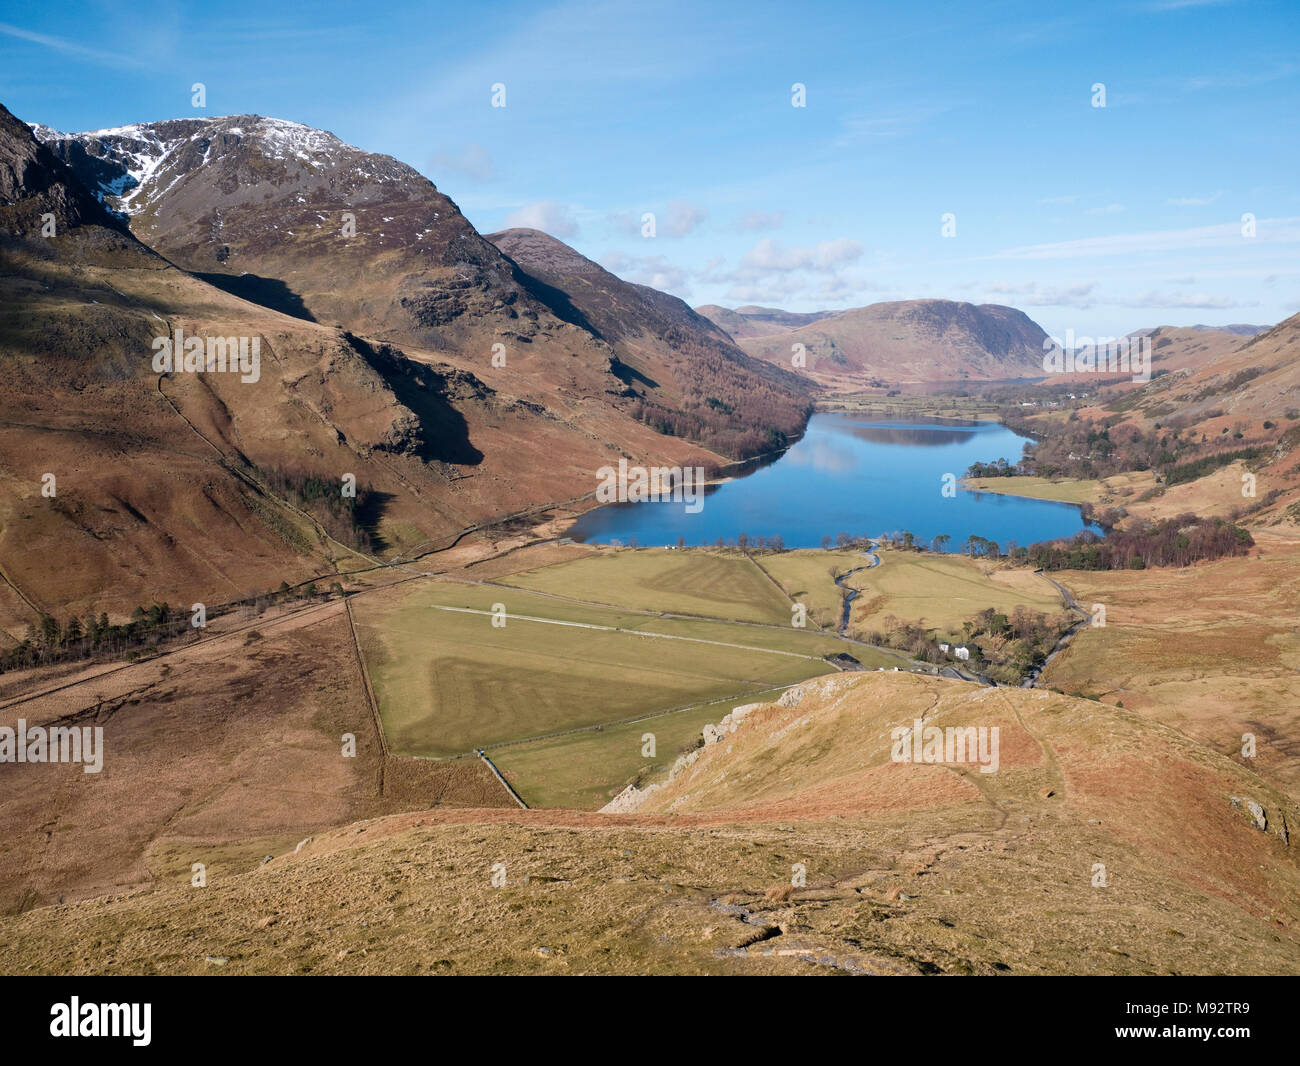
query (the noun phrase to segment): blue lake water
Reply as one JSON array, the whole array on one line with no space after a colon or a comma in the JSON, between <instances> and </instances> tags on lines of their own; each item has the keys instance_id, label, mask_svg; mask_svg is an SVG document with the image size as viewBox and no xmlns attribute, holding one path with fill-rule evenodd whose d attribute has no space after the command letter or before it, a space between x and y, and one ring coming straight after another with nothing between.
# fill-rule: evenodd
<instances>
[{"instance_id":1,"label":"blue lake water","mask_svg":"<svg viewBox=\"0 0 1300 1066\"><path fill-rule=\"evenodd\" d=\"M608 504L583 515L568 533L577 541L636 543L644 546L669 545L682 536L688 545L710 544L721 538L781 535L787 548L820 547L824 536L873 536L909 531L926 544L942 533L951 537L946 550L959 551L970 534L994 540L1005 550L1011 540L1021 545L1071 535L1086 527L1076 505L958 490L952 498L941 493L946 473L959 479L974 461L1018 460L1026 439L995 422L959 423L921 420L897 421L844 413L821 413L813 415L804 437L779 459L746 475L707 489L699 513L689 513L685 502L662 501Z\"/></svg>"}]
</instances>

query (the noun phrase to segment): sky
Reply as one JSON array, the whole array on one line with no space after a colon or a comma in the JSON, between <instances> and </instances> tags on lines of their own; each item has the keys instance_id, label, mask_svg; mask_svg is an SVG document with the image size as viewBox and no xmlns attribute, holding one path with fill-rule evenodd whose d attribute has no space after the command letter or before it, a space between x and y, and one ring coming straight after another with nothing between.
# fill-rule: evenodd
<instances>
[{"instance_id":1,"label":"sky","mask_svg":"<svg viewBox=\"0 0 1300 1066\"><path fill-rule=\"evenodd\" d=\"M0 101L22 119L73 132L176 117L258 113L318 126L363 149L393 155L424 173L486 234L512 225L542 228L626 279L661 288L695 304L760 304L804 312L926 297L1018 306L1055 336L1109 336L1163 324L1275 323L1300 309L1300 1L1196 0L775 3L680 0L497 2L136 3L0 0ZM206 107L193 107L192 85L203 83Z\"/></svg>"}]
</instances>

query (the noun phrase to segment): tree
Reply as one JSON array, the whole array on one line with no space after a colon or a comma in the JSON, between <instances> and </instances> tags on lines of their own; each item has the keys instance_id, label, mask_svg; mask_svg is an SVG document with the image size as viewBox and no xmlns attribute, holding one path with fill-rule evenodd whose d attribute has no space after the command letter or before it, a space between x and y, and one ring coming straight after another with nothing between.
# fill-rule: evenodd
<instances>
[{"instance_id":1,"label":"tree","mask_svg":"<svg viewBox=\"0 0 1300 1066\"><path fill-rule=\"evenodd\" d=\"M39 621L40 643L47 649L52 648L58 643L59 629L57 621L51 616L47 614L41 614Z\"/></svg>"}]
</instances>

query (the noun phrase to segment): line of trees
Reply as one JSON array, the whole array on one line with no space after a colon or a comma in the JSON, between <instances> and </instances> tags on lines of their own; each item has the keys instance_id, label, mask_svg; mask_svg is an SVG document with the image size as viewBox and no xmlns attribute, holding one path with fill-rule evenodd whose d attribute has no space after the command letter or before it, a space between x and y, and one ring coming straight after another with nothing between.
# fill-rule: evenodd
<instances>
[{"instance_id":1,"label":"line of trees","mask_svg":"<svg viewBox=\"0 0 1300 1066\"><path fill-rule=\"evenodd\" d=\"M1045 570L1075 569L1086 570L1144 569L1149 566L1185 567L1197 562L1246 554L1255 543L1249 531L1224 519L1184 514L1131 530L1112 530L1103 538L1090 531L1082 531L1069 541L1041 542L1016 551L1011 558Z\"/></svg>"},{"instance_id":2,"label":"line of trees","mask_svg":"<svg viewBox=\"0 0 1300 1066\"><path fill-rule=\"evenodd\" d=\"M93 658L104 659L134 658L143 650L152 650L187 639L197 639L204 630L191 624L194 616L165 602L134 608L126 622L112 623L106 612L88 611L84 616L72 615L61 623L50 614L42 614L34 625L29 623L23 641L0 655L0 672ZM323 595L343 595L343 586L335 580L324 594L314 581L296 589L283 581L277 590L253 594L241 600L204 607L207 622L236 610L244 610L250 617L259 615L274 603L317 598Z\"/></svg>"}]
</instances>

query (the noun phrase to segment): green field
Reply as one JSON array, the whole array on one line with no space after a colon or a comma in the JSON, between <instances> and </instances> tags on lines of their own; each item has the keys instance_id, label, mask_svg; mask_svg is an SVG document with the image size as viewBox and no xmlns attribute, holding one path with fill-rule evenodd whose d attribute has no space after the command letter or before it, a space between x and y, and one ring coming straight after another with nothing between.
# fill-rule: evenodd
<instances>
[{"instance_id":1,"label":"green field","mask_svg":"<svg viewBox=\"0 0 1300 1066\"><path fill-rule=\"evenodd\" d=\"M615 550L581 559L511 575L503 581L517 587L623 607L781 625L791 622L791 604L776 586L744 555L697 550L670 550L662 549Z\"/></svg>"},{"instance_id":2,"label":"green field","mask_svg":"<svg viewBox=\"0 0 1300 1066\"><path fill-rule=\"evenodd\" d=\"M833 671L821 656L846 651L869 665L899 664L899 660L818 632L660 617L617 609L575 604L522 590L432 582L412 583L356 601L354 614L390 746L396 753L444 756L504 742L601 724L763 690ZM506 625L494 627L489 613L497 602L506 607Z\"/></svg>"},{"instance_id":3,"label":"green field","mask_svg":"<svg viewBox=\"0 0 1300 1066\"><path fill-rule=\"evenodd\" d=\"M784 589L791 599L806 604L811 619L832 629L838 624L844 595L835 583L835 577L861 567L870 566L871 559L862 553L841 551L797 550L788 552L761 556L757 561Z\"/></svg>"},{"instance_id":4,"label":"green field","mask_svg":"<svg viewBox=\"0 0 1300 1066\"><path fill-rule=\"evenodd\" d=\"M999 572L996 579L974 562L962 556L886 550L880 552L881 566L861 572L848 579L848 584L862 591L854 602L849 632L860 633L884 629L884 619L889 615L949 634L959 634L961 622L987 607L1008 613L1020 604L1049 614L1061 610L1060 597L1047 582L1025 570Z\"/></svg>"},{"instance_id":5,"label":"green field","mask_svg":"<svg viewBox=\"0 0 1300 1066\"><path fill-rule=\"evenodd\" d=\"M1055 480L1040 477L1012 476L1013 477L968 478L963 480L963 486L969 490L1073 503L1096 502L1103 485L1099 481L1071 479Z\"/></svg>"},{"instance_id":6,"label":"green field","mask_svg":"<svg viewBox=\"0 0 1300 1066\"><path fill-rule=\"evenodd\" d=\"M488 755L530 806L565 807L597 810L633 780L641 784L663 777L680 754L694 745L705 725L717 722L737 705L774 700L782 690L776 689L761 693L752 693L651 718L529 743L491 749ZM642 756L644 735L655 734L655 757Z\"/></svg>"}]
</instances>

